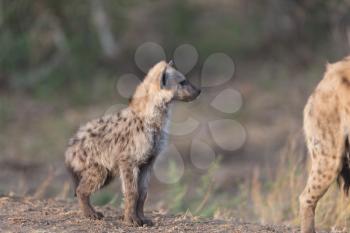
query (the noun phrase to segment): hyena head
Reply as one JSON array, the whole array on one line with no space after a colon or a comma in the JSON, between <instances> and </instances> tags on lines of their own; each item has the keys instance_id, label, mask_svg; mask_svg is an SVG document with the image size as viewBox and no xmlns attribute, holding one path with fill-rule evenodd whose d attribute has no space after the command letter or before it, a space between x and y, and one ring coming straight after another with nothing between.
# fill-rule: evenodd
<instances>
[{"instance_id":1,"label":"hyena head","mask_svg":"<svg viewBox=\"0 0 350 233\"><path fill-rule=\"evenodd\" d=\"M160 85L161 89L166 90L171 92L173 96L172 100L186 101L187 102L192 101L198 97L201 91L188 81L182 73L181 73L173 67L173 63L171 60L166 66L164 70L160 81Z\"/></svg>"},{"instance_id":2,"label":"hyena head","mask_svg":"<svg viewBox=\"0 0 350 233\"><path fill-rule=\"evenodd\" d=\"M137 111L148 112L152 112L154 106L161 106L165 103L169 103L174 100L187 101L191 101L198 97L201 91L195 87L188 81L186 79L183 74L176 70L171 63L166 63L165 61L161 61L155 65L150 69L142 83L137 87L135 92L130 102L130 106Z\"/></svg>"}]
</instances>

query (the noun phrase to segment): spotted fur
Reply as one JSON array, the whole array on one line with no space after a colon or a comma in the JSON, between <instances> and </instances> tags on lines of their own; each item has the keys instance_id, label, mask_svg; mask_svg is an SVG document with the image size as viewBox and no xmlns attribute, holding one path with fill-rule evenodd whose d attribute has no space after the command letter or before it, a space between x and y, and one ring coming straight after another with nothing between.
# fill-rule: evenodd
<instances>
[{"instance_id":1,"label":"spotted fur","mask_svg":"<svg viewBox=\"0 0 350 233\"><path fill-rule=\"evenodd\" d=\"M311 159L311 168L305 189L300 196L300 206L301 228L301 233L315 233L314 221L315 211L317 203L334 181L339 177L346 193L348 192L350 183L349 154L350 112L350 56L334 64L329 64L323 79L319 84L309 99L304 110L304 130L308 149Z\"/></svg>"},{"instance_id":2,"label":"spotted fur","mask_svg":"<svg viewBox=\"0 0 350 233\"><path fill-rule=\"evenodd\" d=\"M186 81L186 86L181 74L165 62L160 62L151 69L142 83L138 86L128 107L115 114L107 115L89 122L80 128L76 134L70 140L65 155L65 162L73 178L75 186L75 191L84 215L94 219L99 219L104 216L100 213L96 212L90 204L89 199L91 194L111 182L113 178L119 175L121 179L125 202L124 219L127 223L138 226L146 224L151 225L151 221L145 218L143 211L144 204L147 194L152 165L158 155L165 146L166 138L164 131L168 123L171 103L179 93L191 100L199 96L199 91ZM174 82L175 78L182 81Z\"/></svg>"}]
</instances>

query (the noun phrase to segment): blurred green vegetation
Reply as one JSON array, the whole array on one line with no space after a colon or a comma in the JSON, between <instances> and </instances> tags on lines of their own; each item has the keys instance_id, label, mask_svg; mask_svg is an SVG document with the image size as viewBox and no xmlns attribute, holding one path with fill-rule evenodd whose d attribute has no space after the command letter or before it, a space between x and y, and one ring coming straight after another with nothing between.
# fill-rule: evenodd
<instances>
[{"instance_id":1,"label":"blurred green vegetation","mask_svg":"<svg viewBox=\"0 0 350 233\"><path fill-rule=\"evenodd\" d=\"M100 191L92 196L92 202L94 205L98 205L101 206L109 204L114 205L119 207L121 202L121 200L119 200L117 194L116 196L116 192L105 190ZM119 204L116 204L117 203Z\"/></svg>"},{"instance_id":2,"label":"blurred green vegetation","mask_svg":"<svg viewBox=\"0 0 350 233\"><path fill-rule=\"evenodd\" d=\"M87 1L25 0L0 0L0 89L20 90L41 98L52 96L57 99L61 90L74 94L73 101L80 103L86 98L95 84L94 79L110 79L127 67L133 67L132 55L138 45L149 40L159 42L170 55L176 46L183 43L192 43L198 50L202 59L213 52L220 51L244 60L262 58L277 61L307 64L313 60L315 55L323 54L327 57L340 57L347 46L346 33L349 4L347 0L325 1L320 0L300 1L280 1L270 0L266 2L254 1L247 3L243 1L201 1L187 0L163 2L159 1L91 0ZM112 58L105 55L101 48L100 33L93 21L93 15L97 8L94 1L101 5L114 40L119 49ZM340 39L333 36L340 34Z\"/></svg>"}]
</instances>

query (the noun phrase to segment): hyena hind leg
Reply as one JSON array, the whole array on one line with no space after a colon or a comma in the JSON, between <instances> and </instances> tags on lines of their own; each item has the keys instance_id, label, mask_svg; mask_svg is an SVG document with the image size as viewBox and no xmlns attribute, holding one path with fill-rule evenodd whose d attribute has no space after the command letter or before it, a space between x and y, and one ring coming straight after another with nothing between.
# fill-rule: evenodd
<instances>
[{"instance_id":1,"label":"hyena hind leg","mask_svg":"<svg viewBox=\"0 0 350 233\"><path fill-rule=\"evenodd\" d=\"M335 149L333 153L312 155L313 159L309 175L306 186L299 198L300 206L301 229L301 233L315 233L314 222L315 214L315 210L318 202L322 197L328 189L331 184L335 181L338 176L340 171L340 167L342 163L342 154L337 154Z\"/></svg>"},{"instance_id":2,"label":"hyena hind leg","mask_svg":"<svg viewBox=\"0 0 350 233\"><path fill-rule=\"evenodd\" d=\"M73 186L74 197L75 196L77 196L76 193L77 186L79 185L80 179L81 178L79 174L73 170L73 168L71 166L67 165L66 167L68 171L72 178Z\"/></svg>"},{"instance_id":3,"label":"hyena hind leg","mask_svg":"<svg viewBox=\"0 0 350 233\"><path fill-rule=\"evenodd\" d=\"M349 194L350 184L350 145L349 138L347 137L345 145L342 168L338 177L338 183L341 187L342 185L343 190L347 196ZM344 183L341 183L342 182Z\"/></svg>"},{"instance_id":4,"label":"hyena hind leg","mask_svg":"<svg viewBox=\"0 0 350 233\"><path fill-rule=\"evenodd\" d=\"M103 214L99 212L95 211L90 202L90 195L96 191L100 189L100 188L104 183L107 177L108 172L105 168L95 165L82 172L80 181L76 190L76 192L79 202L79 204L84 216L93 219L103 219Z\"/></svg>"}]
</instances>

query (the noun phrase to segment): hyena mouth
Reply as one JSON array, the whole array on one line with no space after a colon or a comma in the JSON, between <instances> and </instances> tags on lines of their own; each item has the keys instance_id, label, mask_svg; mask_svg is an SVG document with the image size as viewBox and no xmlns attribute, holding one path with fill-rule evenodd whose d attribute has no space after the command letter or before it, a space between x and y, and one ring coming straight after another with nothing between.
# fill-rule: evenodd
<instances>
[{"instance_id":1,"label":"hyena mouth","mask_svg":"<svg viewBox=\"0 0 350 233\"><path fill-rule=\"evenodd\" d=\"M202 91L198 89L194 89L196 90L191 94L193 95L191 95L187 98L185 100L186 102L190 102L195 100L196 99L197 99L201 92Z\"/></svg>"},{"instance_id":2,"label":"hyena mouth","mask_svg":"<svg viewBox=\"0 0 350 233\"><path fill-rule=\"evenodd\" d=\"M177 100L186 102L190 102L196 99L200 95L201 91L201 90L197 88L189 82L186 79L181 86L175 93L174 99Z\"/></svg>"}]
</instances>

